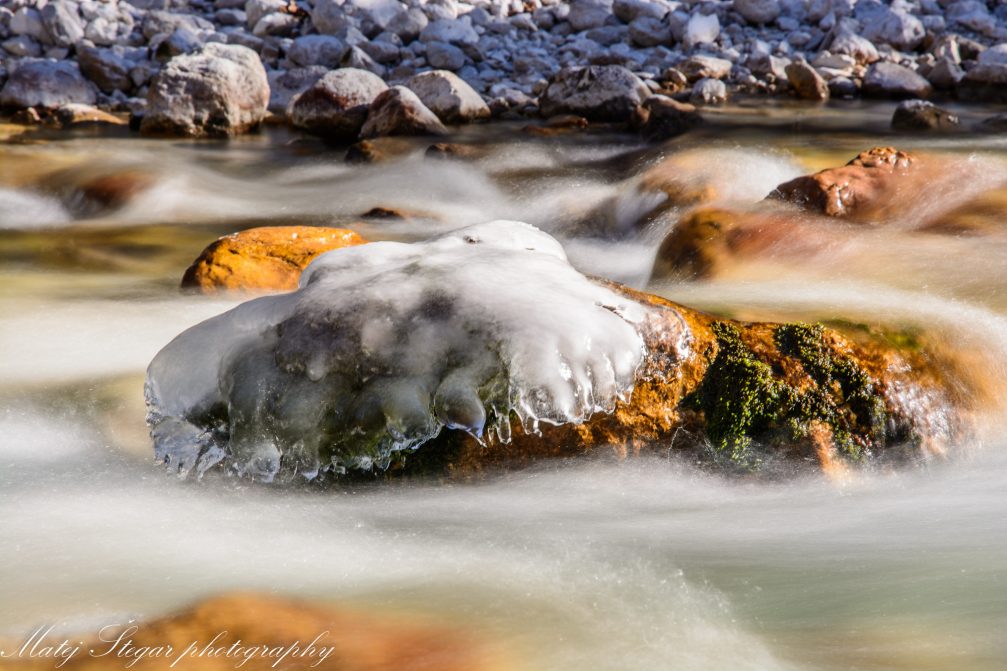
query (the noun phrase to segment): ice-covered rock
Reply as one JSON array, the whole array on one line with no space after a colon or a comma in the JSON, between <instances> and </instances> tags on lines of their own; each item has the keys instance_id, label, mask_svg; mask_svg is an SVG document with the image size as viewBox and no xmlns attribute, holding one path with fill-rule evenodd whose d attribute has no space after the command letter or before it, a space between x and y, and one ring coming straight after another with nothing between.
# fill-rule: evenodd
<instances>
[{"instance_id":1,"label":"ice-covered rock","mask_svg":"<svg viewBox=\"0 0 1007 671\"><path fill-rule=\"evenodd\" d=\"M584 277L570 266L558 241L526 223L497 221L465 228L424 243L379 242L330 252L317 258L302 275L299 291L256 299L187 330L160 351L147 370L148 419L157 456L178 472L203 471L224 460L234 472L266 480L388 465L396 454L416 449L446 429L460 429L485 442L510 442L512 414L530 434L541 424L579 423L629 397L646 350L639 326L647 312L642 305Z\"/></svg>"}]
</instances>

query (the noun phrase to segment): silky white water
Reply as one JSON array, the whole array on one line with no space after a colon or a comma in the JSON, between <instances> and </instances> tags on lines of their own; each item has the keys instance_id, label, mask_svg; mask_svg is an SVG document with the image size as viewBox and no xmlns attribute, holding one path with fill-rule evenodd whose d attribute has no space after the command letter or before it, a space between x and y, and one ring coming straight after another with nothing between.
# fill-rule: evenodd
<instances>
[{"instance_id":1,"label":"silky white water","mask_svg":"<svg viewBox=\"0 0 1007 671\"><path fill-rule=\"evenodd\" d=\"M639 146L625 137L498 143L476 164L432 162L413 156L389 167L346 168L339 152L265 136L227 145L92 139L8 147L24 165L72 167L71 183L103 164L87 157L104 152L126 165L147 165L157 175L156 186L120 209L67 221L64 213L40 227L0 221L0 404L0 640L19 639L44 622L75 633L131 617L151 619L210 595L242 589L433 615L502 643L526 670L996 670L1007 668L1007 454L996 411L980 417L982 435L924 471L869 474L844 483L824 480L753 482L702 474L675 459L561 462L472 483L373 483L333 489L278 489L237 480L181 481L156 467L143 419L143 371L156 352L186 328L235 306L237 300L178 295L177 282L186 264L215 236L256 222L349 224L371 239L417 240L484 218L522 218L556 234L579 271L644 285L661 237L654 230L618 239L580 236L568 226L580 213L627 189L652 158L618 159ZM655 283L649 290L717 313L771 319L840 319L913 326L939 332L950 346L968 350L991 379L1003 381L1007 310L1001 238L947 238L947 246L906 232L851 233L844 244L809 260L774 249L768 258L742 259L728 276L701 282ZM747 133L705 139L765 173L831 164L888 139L866 129L862 135L781 137ZM1002 163L997 145L966 139L930 144L934 151L970 153ZM38 205L39 224L60 197L20 182L8 186ZM358 217L377 205L423 212L411 220L382 222ZM943 257L940 249L953 249L962 262Z\"/></svg>"}]
</instances>

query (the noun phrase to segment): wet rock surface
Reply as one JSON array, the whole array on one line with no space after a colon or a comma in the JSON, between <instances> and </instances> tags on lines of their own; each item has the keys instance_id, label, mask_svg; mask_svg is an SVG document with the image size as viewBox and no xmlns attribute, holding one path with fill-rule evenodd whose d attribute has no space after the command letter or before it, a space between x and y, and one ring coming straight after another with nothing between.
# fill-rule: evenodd
<instances>
[{"instance_id":1,"label":"wet rock surface","mask_svg":"<svg viewBox=\"0 0 1007 671\"><path fill-rule=\"evenodd\" d=\"M318 255L330 250L367 242L355 232L345 229L305 226L256 227L220 238L205 249L186 271L181 282L182 288L209 294L227 290L264 291L294 290L304 268Z\"/></svg>"},{"instance_id":2,"label":"wet rock surface","mask_svg":"<svg viewBox=\"0 0 1007 671\"><path fill-rule=\"evenodd\" d=\"M442 429L428 432L408 449L390 452L391 459L383 464L386 476L427 474L466 478L499 469L527 466L545 459L591 454L613 454L620 457L671 450L712 468L743 473L794 473L813 468L837 475L863 467L924 461L942 455L949 442L970 429L955 410L978 394L961 375L955 360L916 341L907 348L878 333L853 331L845 335L818 325L746 323L712 317L672 302L611 283L596 281L635 307L619 307L640 314L632 320L644 344L644 356L633 377L632 393L575 421L545 422L496 418L493 432L474 431L472 411L445 410L453 419ZM695 217L694 236L703 237L705 227L723 240L737 229L728 215L714 211ZM165 425L155 423L155 433L164 438ZM297 395L311 405L307 387ZM388 407L385 412L389 422L395 413ZM159 374L152 366L155 386Z\"/></svg>"},{"instance_id":3,"label":"wet rock surface","mask_svg":"<svg viewBox=\"0 0 1007 671\"><path fill-rule=\"evenodd\" d=\"M847 217L863 219L897 207L891 198L900 192L905 196L912 193L913 180L921 178L920 160L914 156L891 147L877 147L860 154L843 167L827 169L811 175L801 177L780 185L767 198L786 201L807 209L835 217Z\"/></svg>"}]
</instances>

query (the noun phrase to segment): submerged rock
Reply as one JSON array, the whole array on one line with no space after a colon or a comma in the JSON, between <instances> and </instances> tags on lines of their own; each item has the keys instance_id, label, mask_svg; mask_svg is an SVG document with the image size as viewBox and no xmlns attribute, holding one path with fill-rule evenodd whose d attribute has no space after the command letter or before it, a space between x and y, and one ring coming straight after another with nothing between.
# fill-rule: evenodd
<instances>
[{"instance_id":1,"label":"submerged rock","mask_svg":"<svg viewBox=\"0 0 1007 671\"><path fill-rule=\"evenodd\" d=\"M270 95L267 76L257 54L246 46L210 43L197 52L172 58L154 78L147 99L147 107L140 127L141 133L191 136L231 136L246 132L258 126L266 116Z\"/></svg>"},{"instance_id":2,"label":"submerged rock","mask_svg":"<svg viewBox=\"0 0 1007 671\"><path fill-rule=\"evenodd\" d=\"M170 615L128 626L105 628L104 636L128 632L129 650L146 651L138 667L165 671L172 668L197 667L203 671L224 671L238 667L247 671L267 671L278 668L308 668L320 671L375 671L392 669L411 671L435 668L439 671L500 671L509 667L501 663L499 645L424 614L414 618L401 614L395 617L358 606L318 604L256 593L230 593L208 598ZM68 656L59 667L71 671L121 671L124 657L113 655L83 655ZM82 636L95 651L109 650L110 641L103 638L92 640ZM41 668L27 661L3 668L36 670Z\"/></svg>"},{"instance_id":3,"label":"submerged rock","mask_svg":"<svg viewBox=\"0 0 1007 671\"><path fill-rule=\"evenodd\" d=\"M909 131L944 130L956 129L959 125L959 117L927 101L919 100L907 100L899 104L894 112L891 124L893 129Z\"/></svg>"},{"instance_id":4,"label":"submerged rock","mask_svg":"<svg viewBox=\"0 0 1007 671\"><path fill-rule=\"evenodd\" d=\"M225 236L210 244L189 267L185 272L180 286L209 294L227 290L264 291L283 291L296 289L302 271L317 256L330 250L362 244L366 241L353 231L335 228L304 226L276 226L254 228Z\"/></svg>"},{"instance_id":5,"label":"submerged rock","mask_svg":"<svg viewBox=\"0 0 1007 671\"><path fill-rule=\"evenodd\" d=\"M655 95L647 99L643 106L645 119L641 127L641 134L649 141L663 141L681 135L701 125L703 121L702 117L694 105L680 102L666 96Z\"/></svg>"},{"instance_id":6,"label":"submerged rock","mask_svg":"<svg viewBox=\"0 0 1007 671\"><path fill-rule=\"evenodd\" d=\"M184 332L156 356L147 373L149 420L157 454L175 470L203 472L216 465L265 480L385 467L389 473L435 473L469 477L491 468L522 466L549 458L589 453L676 453L728 471L794 471L816 466L828 472L883 463L903 463L932 457L968 429L959 410L973 392L952 361L916 345L899 347L872 332L844 336L823 327L798 324L753 324L719 320L669 301L580 275L568 265L559 243L536 229L513 221L473 226L422 244L376 243L324 255L306 270L298 292L257 299Z\"/></svg>"},{"instance_id":7,"label":"submerged rock","mask_svg":"<svg viewBox=\"0 0 1007 671\"><path fill-rule=\"evenodd\" d=\"M812 175L802 176L778 186L767 198L790 202L810 210L837 217L867 218L895 206L891 198L901 191L904 197L912 197L913 189L907 188L909 176L915 176L920 172L917 158L892 147L876 147L859 155L843 167L826 169Z\"/></svg>"}]
</instances>

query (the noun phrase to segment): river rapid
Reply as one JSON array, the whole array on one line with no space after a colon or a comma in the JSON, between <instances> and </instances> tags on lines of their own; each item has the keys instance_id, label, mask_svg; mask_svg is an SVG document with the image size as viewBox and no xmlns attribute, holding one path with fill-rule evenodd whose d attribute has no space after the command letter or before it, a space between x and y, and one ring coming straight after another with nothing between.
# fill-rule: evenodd
<instances>
[{"instance_id":1,"label":"river rapid","mask_svg":"<svg viewBox=\"0 0 1007 671\"><path fill-rule=\"evenodd\" d=\"M0 126L0 441L0 640L23 637L44 621L70 633L134 617L149 619L213 594L246 589L390 611L429 614L502 643L518 668L533 670L995 670L1007 668L1007 462L1001 409L983 411L976 437L945 460L911 472L873 472L842 483L820 478L765 483L718 477L671 459L563 462L471 483L415 482L294 491L231 481L178 481L155 466L144 422L143 371L154 354L182 329L236 305L237 299L182 295L177 288L183 269L215 237L252 225L296 223L349 226L369 239L418 240L465 225L495 219L522 219L558 236L576 267L734 318L841 320L924 329L964 352L994 385L1007 379L1007 231L1003 212L986 215L993 232L982 236L934 236L913 231L911 218L1007 184L1007 136L892 137L885 129L889 109L861 106L848 110L733 109L706 130L654 149L620 134L529 135L516 123L467 128L460 137L485 152L478 161L460 162L423 158L428 141L401 141L402 159L377 165L347 166L342 151L276 129L232 142L149 141L114 133L17 136L14 127ZM618 221L650 207L634 200L633 176L664 156L692 152L691 169L721 176L725 200L755 201L791 177L844 162L873 145L956 157L963 171L920 195L911 214L886 226L841 229L811 254L781 250L742 260L712 280L646 283L658 244L675 222L674 212L631 234L597 236L575 225L594 207L614 197ZM117 209L94 208L74 197L75 184L113 168L146 174L150 186ZM375 206L412 213L406 221L360 217Z\"/></svg>"}]
</instances>

